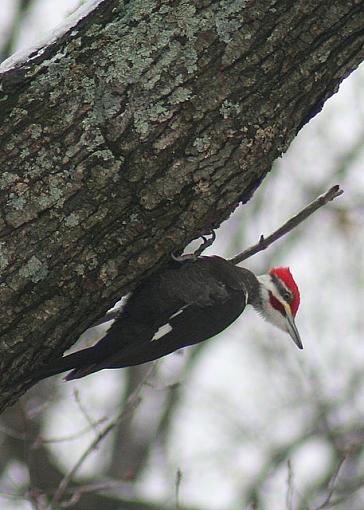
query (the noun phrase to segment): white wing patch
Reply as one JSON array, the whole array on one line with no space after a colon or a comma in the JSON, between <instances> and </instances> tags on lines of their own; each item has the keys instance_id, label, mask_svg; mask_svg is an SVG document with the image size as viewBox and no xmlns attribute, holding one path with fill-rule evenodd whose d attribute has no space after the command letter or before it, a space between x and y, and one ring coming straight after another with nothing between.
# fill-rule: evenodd
<instances>
[{"instance_id":1,"label":"white wing patch","mask_svg":"<svg viewBox=\"0 0 364 510\"><path fill-rule=\"evenodd\" d=\"M159 327L159 328L156 332L151 339L151 341L154 341L159 339L163 337L172 331L173 327L169 322ZM189 305L185 305L170 316L168 320L170 320L176 317L182 313L188 306Z\"/></svg>"},{"instance_id":2,"label":"white wing patch","mask_svg":"<svg viewBox=\"0 0 364 510\"><path fill-rule=\"evenodd\" d=\"M173 328L172 327L169 323L162 325L156 332L151 339L151 341L154 341L159 339L163 337L172 331Z\"/></svg>"}]
</instances>

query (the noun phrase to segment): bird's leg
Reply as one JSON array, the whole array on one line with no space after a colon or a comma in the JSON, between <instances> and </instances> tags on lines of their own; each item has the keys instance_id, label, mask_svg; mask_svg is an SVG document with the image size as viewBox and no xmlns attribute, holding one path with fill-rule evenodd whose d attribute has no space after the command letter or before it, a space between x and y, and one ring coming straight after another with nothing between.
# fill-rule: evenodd
<instances>
[{"instance_id":1,"label":"bird's leg","mask_svg":"<svg viewBox=\"0 0 364 510\"><path fill-rule=\"evenodd\" d=\"M202 254L205 249L212 245L216 238L216 234L214 230L211 230L208 235L211 235L211 239L203 235L201 237L203 241L201 244L193 253L177 256L172 253L171 254L172 259L178 262L183 262L187 260L195 260Z\"/></svg>"}]
</instances>

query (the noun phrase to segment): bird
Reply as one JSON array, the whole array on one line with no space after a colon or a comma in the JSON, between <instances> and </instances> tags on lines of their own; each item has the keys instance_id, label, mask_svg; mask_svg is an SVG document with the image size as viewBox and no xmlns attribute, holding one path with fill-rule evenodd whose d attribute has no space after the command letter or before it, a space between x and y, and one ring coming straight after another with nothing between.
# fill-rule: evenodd
<instances>
[{"instance_id":1,"label":"bird","mask_svg":"<svg viewBox=\"0 0 364 510\"><path fill-rule=\"evenodd\" d=\"M290 335L299 349L303 347L295 322L295 317L300 303L300 291L288 267L277 267L272 269L265 275L257 276L248 269L237 266L222 257L214 255L193 257L185 256L173 260L165 267L158 270L143 281L128 297L123 307L103 338L93 346L68 355L50 360L48 364L33 375L33 381L37 382L42 379L68 371L65 380L78 379L104 369L123 368L141 364L155 360L182 348L196 344L215 336L234 322L241 314L247 305L251 305L263 318Z\"/></svg>"}]
</instances>

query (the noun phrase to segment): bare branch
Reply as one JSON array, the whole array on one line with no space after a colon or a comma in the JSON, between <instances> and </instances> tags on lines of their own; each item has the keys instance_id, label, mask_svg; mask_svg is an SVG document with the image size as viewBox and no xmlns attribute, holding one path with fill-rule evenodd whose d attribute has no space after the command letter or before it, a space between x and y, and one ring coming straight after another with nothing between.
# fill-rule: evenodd
<instances>
[{"instance_id":1,"label":"bare branch","mask_svg":"<svg viewBox=\"0 0 364 510\"><path fill-rule=\"evenodd\" d=\"M73 467L69 472L62 480L59 485L48 508L49 510L57 508L59 504L74 476L86 459L98 446L103 439L116 427L119 422L128 417L130 413L134 412L138 406L141 400L141 391L147 381L155 370L155 364L153 364L143 380L135 390L129 397L125 406L120 412L115 419L102 429L79 458Z\"/></svg>"},{"instance_id":2,"label":"bare branch","mask_svg":"<svg viewBox=\"0 0 364 510\"><path fill-rule=\"evenodd\" d=\"M10 56L13 52L15 48L16 42L25 16L32 6L35 0L20 0L18 1L13 21L6 38L2 48L0 50L0 61L4 60Z\"/></svg>"},{"instance_id":3,"label":"bare branch","mask_svg":"<svg viewBox=\"0 0 364 510\"><path fill-rule=\"evenodd\" d=\"M180 499L180 490L182 479L182 474L183 476L181 469L178 468L176 473L175 488L175 495L176 505L176 509L180 509L181 508L179 503Z\"/></svg>"},{"instance_id":4,"label":"bare branch","mask_svg":"<svg viewBox=\"0 0 364 510\"><path fill-rule=\"evenodd\" d=\"M98 431L97 426L97 425L100 421L98 420L96 421L92 419L92 418L83 404L78 390L76 388L73 393L74 395L75 400L81 413L90 427L95 433L97 438Z\"/></svg>"},{"instance_id":5,"label":"bare branch","mask_svg":"<svg viewBox=\"0 0 364 510\"><path fill-rule=\"evenodd\" d=\"M68 435L57 437L44 437L40 436L37 438L32 446L34 448L38 448L40 444L52 444L56 443L67 442L77 440L92 430L95 430L95 426L96 427L103 424L107 419L106 417L102 417L91 425L88 426L75 433ZM27 439L27 437L24 433L24 437L19 439Z\"/></svg>"},{"instance_id":6,"label":"bare branch","mask_svg":"<svg viewBox=\"0 0 364 510\"><path fill-rule=\"evenodd\" d=\"M286 504L287 510L293 510L293 506L294 484L294 476L291 461L289 458L287 461L287 471L288 469L287 483Z\"/></svg>"},{"instance_id":7,"label":"bare branch","mask_svg":"<svg viewBox=\"0 0 364 510\"><path fill-rule=\"evenodd\" d=\"M339 185L335 185L324 194L320 196L291 218L279 228L267 237L261 236L259 242L245 250L231 259L230 262L237 264L261 251L263 251L273 243L288 233L309 217L311 215L320 208L344 193L343 192Z\"/></svg>"},{"instance_id":8,"label":"bare branch","mask_svg":"<svg viewBox=\"0 0 364 510\"><path fill-rule=\"evenodd\" d=\"M329 488L327 496L322 504L314 509L315 510L323 510L332 506L333 506L332 498L336 489L336 482L339 475L339 473L347 457L345 454L342 459L339 462L333 474L329 484Z\"/></svg>"}]
</instances>

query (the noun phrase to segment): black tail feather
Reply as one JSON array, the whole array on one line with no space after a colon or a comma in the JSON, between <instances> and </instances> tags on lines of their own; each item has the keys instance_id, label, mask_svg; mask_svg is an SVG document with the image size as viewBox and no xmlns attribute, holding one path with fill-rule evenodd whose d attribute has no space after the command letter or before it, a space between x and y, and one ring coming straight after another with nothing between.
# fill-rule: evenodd
<instances>
[{"instance_id":1,"label":"black tail feather","mask_svg":"<svg viewBox=\"0 0 364 510\"><path fill-rule=\"evenodd\" d=\"M71 374L79 369L85 372L84 375L86 375L87 368L88 368L94 364L96 360L94 359L95 355L93 348L84 349L69 355L51 360L49 362L45 367L32 374L32 377L35 383L46 378L71 370L73 371L64 379L69 380L77 377L70 377Z\"/></svg>"},{"instance_id":2,"label":"black tail feather","mask_svg":"<svg viewBox=\"0 0 364 510\"><path fill-rule=\"evenodd\" d=\"M115 328L111 327L106 334L98 343L93 346L76 352L67 356L51 359L47 365L34 374L34 383L51 376L59 374L67 371L71 371L64 379L70 380L82 377L89 374L106 367L106 366L98 368L96 366L102 364L103 359L107 358L112 355L124 346L124 348L128 347L128 342L122 342L120 338L120 333L119 328ZM124 320L124 333L128 339L133 336L136 330L140 331L140 326L132 320Z\"/></svg>"}]
</instances>

